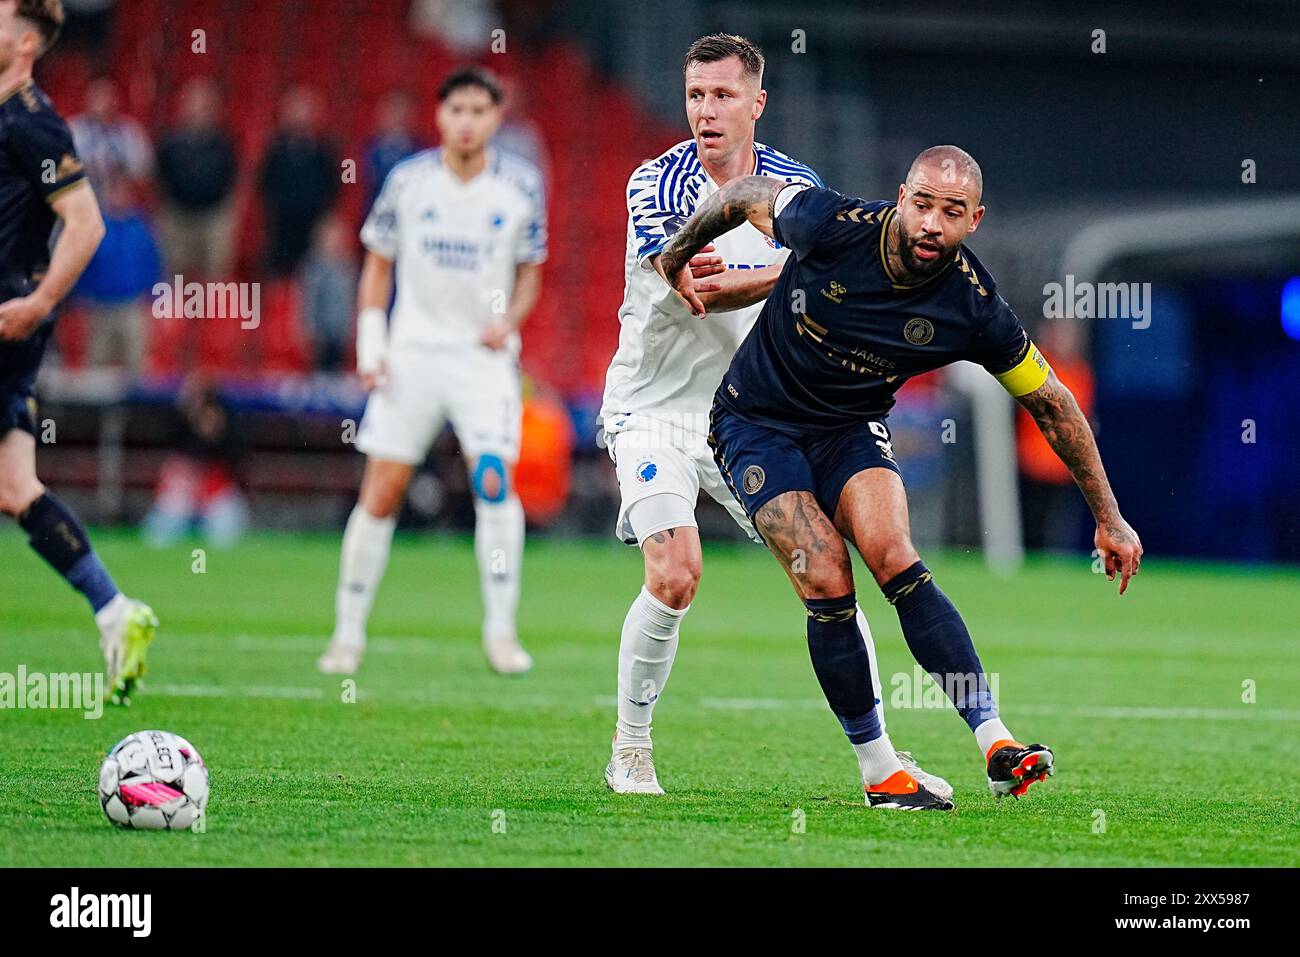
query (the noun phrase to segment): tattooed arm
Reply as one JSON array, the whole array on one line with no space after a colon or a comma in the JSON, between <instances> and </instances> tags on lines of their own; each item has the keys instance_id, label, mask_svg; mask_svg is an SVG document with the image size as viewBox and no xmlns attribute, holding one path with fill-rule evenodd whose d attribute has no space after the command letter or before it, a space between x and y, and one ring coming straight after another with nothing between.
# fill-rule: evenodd
<instances>
[{"instance_id":1,"label":"tattooed arm","mask_svg":"<svg viewBox=\"0 0 1300 957\"><path fill-rule=\"evenodd\" d=\"M1138 573L1143 549L1137 534L1122 517L1101 461L1092 430L1070 391L1051 373L1040 388L1017 399L1031 415L1053 450L1070 471L1088 503L1097 523L1095 544L1104 561L1108 580L1114 580L1117 571L1121 577L1119 592L1124 594L1130 577Z\"/></svg>"},{"instance_id":2,"label":"tattooed arm","mask_svg":"<svg viewBox=\"0 0 1300 957\"><path fill-rule=\"evenodd\" d=\"M773 236L773 207L777 194L788 184L772 177L748 176L732 181L709 198L680 230L655 261L656 268L683 299L693 315L703 317L705 308L695 291L689 263L692 258L714 239L747 221L769 236Z\"/></svg>"}]
</instances>

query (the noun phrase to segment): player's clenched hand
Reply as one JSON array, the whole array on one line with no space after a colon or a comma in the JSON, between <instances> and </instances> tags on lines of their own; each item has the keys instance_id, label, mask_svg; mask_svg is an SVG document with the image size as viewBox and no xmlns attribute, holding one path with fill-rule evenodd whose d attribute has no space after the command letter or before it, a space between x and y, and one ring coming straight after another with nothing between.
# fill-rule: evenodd
<instances>
[{"instance_id":1,"label":"player's clenched hand","mask_svg":"<svg viewBox=\"0 0 1300 957\"><path fill-rule=\"evenodd\" d=\"M1099 554L1103 558L1108 581L1113 581L1118 573L1120 577L1119 595L1125 593L1130 578L1138 574L1143 553L1143 548L1136 532L1121 517L1117 517L1099 522L1094 541Z\"/></svg>"},{"instance_id":2,"label":"player's clenched hand","mask_svg":"<svg viewBox=\"0 0 1300 957\"><path fill-rule=\"evenodd\" d=\"M513 324L503 320L490 325L485 329L480 338L481 344L493 351L497 351L505 347L514 328Z\"/></svg>"},{"instance_id":3,"label":"player's clenched hand","mask_svg":"<svg viewBox=\"0 0 1300 957\"><path fill-rule=\"evenodd\" d=\"M10 300L0 304L0 340L11 341L22 341L30 337L50 310L42 301L32 295Z\"/></svg>"}]
</instances>

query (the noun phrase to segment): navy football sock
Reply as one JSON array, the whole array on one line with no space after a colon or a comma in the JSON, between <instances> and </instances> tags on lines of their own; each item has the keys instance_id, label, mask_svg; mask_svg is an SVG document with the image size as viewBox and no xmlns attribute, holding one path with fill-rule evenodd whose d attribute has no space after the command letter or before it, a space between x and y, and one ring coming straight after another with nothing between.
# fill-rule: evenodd
<instances>
[{"instance_id":1,"label":"navy football sock","mask_svg":"<svg viewBox=\"0 0 1300 957\"><path fill-rule=\"evenodd\" d=\"M809 650L816 675L831 709L840 721L851 743L864 744L882 736L871 673L870 659L856 620L856 596L852 592L844 597L829 599L804 599L808 611L807 632Z\"/></svg>"},{"instance_id":2,"label":"navy football sock","mask_svg":"<svg viewBox=\"0 0 1300 957\"><path fill-rule=\"evenodd\" d=\"M997 708L969 633L958 611L934 582L932 574L920 560L882 586L882 592L896 609L906 642L915 659L944 690L972 731L982 723L998 716Z\"/></svg>"},{"instance_id":3,"label":"navy football sock","mask_svg":"<svg viewBox=\"0 0 1300 957\"><path fill-rule=\"evenodd\" d=\"M94 611L98 612L118 594L117 587L93 550L84 529L72 513L53 494L45 493L30 506L19 519L20 526L28 533L30 546L89 601Z\"/></svg>"}]
</instances>

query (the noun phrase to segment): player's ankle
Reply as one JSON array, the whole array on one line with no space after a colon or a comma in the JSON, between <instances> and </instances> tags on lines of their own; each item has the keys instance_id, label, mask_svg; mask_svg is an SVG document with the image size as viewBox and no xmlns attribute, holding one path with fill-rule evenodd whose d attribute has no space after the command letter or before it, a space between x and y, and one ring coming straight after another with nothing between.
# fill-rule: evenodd
<instances>
[{"instance_id":1,"label":"player's ankle","mask_svg":"<svg viewBox=\"0 0 1300 957\"><path fill-rule=\"evenodd\" d=\"M633 748L653 749L652 741L648 733L642 734L631 732L627 732L617 728L612 740L612 750L616 751Z\"/></svg>"}]
</instances>

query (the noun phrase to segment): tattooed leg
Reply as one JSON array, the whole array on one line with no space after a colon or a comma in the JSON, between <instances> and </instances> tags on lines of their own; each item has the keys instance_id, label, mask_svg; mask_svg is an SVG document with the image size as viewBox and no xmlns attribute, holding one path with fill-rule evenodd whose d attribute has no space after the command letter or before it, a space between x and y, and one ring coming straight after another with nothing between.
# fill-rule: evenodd
<instances>
[{"instance_id":1,"label":"tattooed leg","mask_svg":"<svg viewBox=\"0 0 1300 957\"><path fill-rule=\"evenodd\" d=\"M849 555L845 541L808 491L792 491L781 494L762 506L754 516L755 526L772 552L786 570L801 599L837 597L853 593L853 583Z\"/></svg>"}]
</instances>

